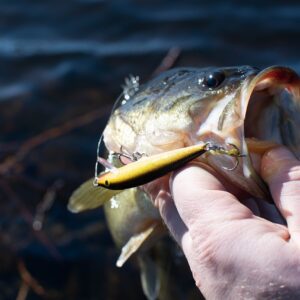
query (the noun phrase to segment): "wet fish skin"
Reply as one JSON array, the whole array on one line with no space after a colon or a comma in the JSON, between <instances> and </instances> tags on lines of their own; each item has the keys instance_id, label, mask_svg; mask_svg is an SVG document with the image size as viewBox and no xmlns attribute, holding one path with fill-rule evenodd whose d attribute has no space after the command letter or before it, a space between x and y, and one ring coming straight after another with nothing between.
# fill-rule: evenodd
<instances>
[{"instance_id":1,"label":"wet fish skin","mask_svg":"<svg viewBox=\"0 0 300 300\"><path fill-rule=\"evenodd\" d=\"M108 149L115 152L119 152L121 147L125 147L128 152L132 153L137 152L151 155L162 152L171 147L178 148L193 144L190 137L197 131L201 122L206 119L212 109L220 100L238 90L244 82L258 73L258 69L248 66L241 67L213 68L197 69L199 68L185 68L173 69L162 74L145 85L140 86L139 90L135 95L114 111L110 119L104 132L104 141ZM207 77L211 74L215 74L220 73L224 74L224 80L215 88L209 88L206 84Z\"/></svg>"}]
</instances>

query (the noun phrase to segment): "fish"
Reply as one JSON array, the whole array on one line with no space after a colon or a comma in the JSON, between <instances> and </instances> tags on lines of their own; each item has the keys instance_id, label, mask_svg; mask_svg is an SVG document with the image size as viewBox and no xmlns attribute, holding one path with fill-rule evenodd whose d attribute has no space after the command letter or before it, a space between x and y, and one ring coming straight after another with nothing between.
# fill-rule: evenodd
<instances>
[{"instance_id":1,"label":"fish","mask_svg":"<svg viewBox=\"0 0 300 300\"><path fill-rule=\"evenodd\" d=\"M150 197L140 186L163 176L168 176L188 160L200 161L208 165L237 187L254 197L272 202L268 187L256 171L253 157L260 157L268 150L279 145L285 145L300 159L300 136L297 130L300 125L300 79L297 73L289 67L273 66L262 70L249 66L233 67L183 68L175 68L161 74L147 83L139 85L135 77L128 80L123 93L116 103L103 133L103 142L108 153L106 157L105 170L77 189L71 197L68 206L72 212L79 212L104 205L105 213L109 229L116 244L122 251L116 265L120 267L132 256L137 256L140 263L142 287L148 299L159 299L164 281L157 265L149 253L157 246L158 241L165 239L168 234L156 208L152 203ZM194 156L186 149L203 149ZM182 164L176 164L179 160L174 151L185 159ZM154 168L153 160L159 161L160 170ZM233 155L228 155L232 149L236 150ZM163 300L168 298L165 291Z\"/></svg>"}]
</instances>

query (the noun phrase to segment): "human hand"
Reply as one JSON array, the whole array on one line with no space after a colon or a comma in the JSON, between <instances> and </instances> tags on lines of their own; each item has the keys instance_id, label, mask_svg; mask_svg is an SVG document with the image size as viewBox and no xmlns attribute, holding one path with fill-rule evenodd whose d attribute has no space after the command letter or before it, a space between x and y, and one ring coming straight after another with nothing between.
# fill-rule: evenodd
<instances>
[{"instance_id":1,"label":"human hand","mask_svg":"<svg viewBox=\"0 0 300 300\"><path fill-rule=\"evenodd\" d=\"M161 215L170 231L182 248L187 259L198 287L207 299L298 299L300 295L300 163L286 148L275 148L263 156L261 163L261 175L268 184L278 211L274 206L266 204L260 200L251 199L243 200L243 205L237 198L237 193L213 172L195 165L189 165L174 174L170 182L170 190L166 181L163 189L155 195L155 203L159 208Z\"/></svg>"}]
</instances>

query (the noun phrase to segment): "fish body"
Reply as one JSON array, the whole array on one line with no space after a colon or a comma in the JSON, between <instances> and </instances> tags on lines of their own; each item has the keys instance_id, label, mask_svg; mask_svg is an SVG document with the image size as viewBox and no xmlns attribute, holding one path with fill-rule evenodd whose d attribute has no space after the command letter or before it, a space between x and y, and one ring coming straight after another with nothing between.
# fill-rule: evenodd
<instances>
[{"instance_id":1,"label":"fish body","mask_svg":"<svg viewBox=\"0 0 300 300\"><path fill-rule=\"evenodd\" d=\"M134 87L134 93L124 95L113 110L103 134L104 144L109 153L108 158L116 166L113 160L114 153L125 154L130 157L147 156L147 162L137 176L138 179L133 186L139 186L168 173L172 169L167 167L177 162L176 157L169 160L163 173L155 172L151 159L152 156L162 158L164 153L178 149L186 149L190 147L209 144L216 145L228 150L228 145L234 145L242 156L238 158L239 164L232 168L238 157L227 155L213 155L209 153L195 158L209 165L235 185L255 197L265 199L270 197L267 187L254 168L251 155L261 155L268 149L280 144L286 145L300 158L300 138L298 131L300 124L300 81L298 75L291 69L284 67L272 67L262 70L248 66L241 67L211 68L181 68L169 70L144 85ZM102 174L98 177L102 180L112 175L117 179L116 191L107 192L107 198L92 197L86 186L74 194L69 203L70 210L78 211L99 206L105 202L105 213L110 230L117 245L123 250L119 259L120 266L133 254L143 252L144 263L140 264L144 281L150 283L143 288L149 299L155 299L159 294L157 284L160 272L155 272L146 255L155 241L166 233L157 211L150 200L148 195L138 187L122 192L122 188L131 187L122 185L132 174L132 168L138 165L139 161L123 167L113 175L113 171ZM105 194L105 188L100 186L101 194ZM90 186L94 194L97 187ZM154 177L146 175L154 171Z\"/></svg>"}]
</instances>

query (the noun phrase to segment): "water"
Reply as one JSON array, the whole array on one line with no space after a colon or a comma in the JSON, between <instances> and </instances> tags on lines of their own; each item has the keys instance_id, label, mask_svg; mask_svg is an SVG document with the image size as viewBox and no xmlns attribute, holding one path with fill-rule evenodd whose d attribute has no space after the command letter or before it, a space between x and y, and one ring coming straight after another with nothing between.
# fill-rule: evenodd
<instances>
[{"instance_id":1,"label":"water","mask_svg":"<svg viewBox=\"0 0 300 300\"><path fill-rule=\"evenodd\" d=\"M176 66L240 65L247 64L262 67L277 64L289 66L300 72L300 4L295 1L216 1L212 3L197 0L173 1L24 1L0 1L0 129L0 156L2 160L15 153L25 141L34 136L89 112L99 111L97 119L55 138L51 138L32 149L7 172L1 173L0 206L1 245L0 290L1 299L16 298L20 285L20 277L15 263L20 259L24 260L29 270L47 290L61 291L57 299L117 299L121 296L134 299L141 299L138 275L132 272L132 266L122 270L113 269L113 265L118 255L107 232L101 210L77 215L70 214L66 209L67 199L74 188L84 180L92 176L97 143L112 104L121 90L120 86L128 74L139 75L142 81L146 81L171 47L179 47L182 51ZM59 179L63 184L54 195L54 204L45 212L42 235L35 233L30 226L33 217L46 192ZM32 290L26 299L39 299ZM133 274L128 282L128 273Z\"/></svg>"}]
</instances>

